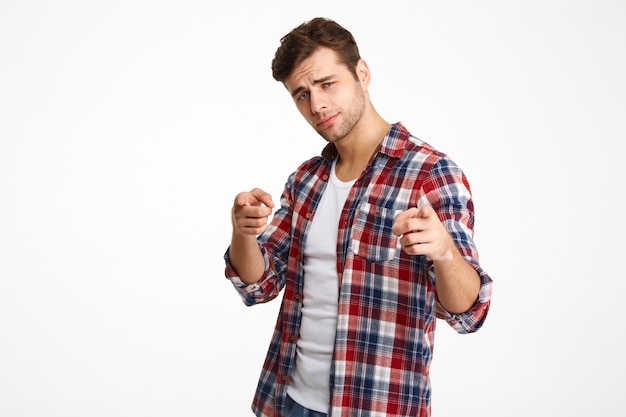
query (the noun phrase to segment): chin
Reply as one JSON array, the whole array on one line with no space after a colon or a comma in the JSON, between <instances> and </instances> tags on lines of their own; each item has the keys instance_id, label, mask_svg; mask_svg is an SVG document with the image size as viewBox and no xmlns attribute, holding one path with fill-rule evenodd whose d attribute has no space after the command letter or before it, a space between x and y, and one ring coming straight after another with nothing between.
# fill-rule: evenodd
<instances>
[{"instance_id":1,"label":"chin","mask_svg":"<svg viewBox=\"0 0 626 417\"><path fill-rule=\"evenodd\" d=\"M324 129L320 130L321 129L316 129L316 132L324 139L329 143L333 143L339 140L341 138L339 138L331 132L328 132L330 131Z\"/></svg>"}]
</instances>

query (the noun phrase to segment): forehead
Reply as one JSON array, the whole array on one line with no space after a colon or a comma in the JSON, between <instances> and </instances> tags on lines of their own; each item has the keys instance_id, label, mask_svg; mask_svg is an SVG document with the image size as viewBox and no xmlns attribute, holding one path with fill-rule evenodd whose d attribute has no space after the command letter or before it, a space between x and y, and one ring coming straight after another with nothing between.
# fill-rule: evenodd
<instances>
[{"instance_id":1,"label":"forehead","mask_svg":"<svg viewBox=\"0 0 626 417\"><path fill-rule=\"evenodd\" d=\"M312 83L316 80L332 75L338 75L343 71L349 72L347 67L339 61L338 55L334 50L324 47L320 47L310 56L302 62L294 67L289 77L285 80L285 84L290 91L301 85Z\"/></svg>"}]
</instances>

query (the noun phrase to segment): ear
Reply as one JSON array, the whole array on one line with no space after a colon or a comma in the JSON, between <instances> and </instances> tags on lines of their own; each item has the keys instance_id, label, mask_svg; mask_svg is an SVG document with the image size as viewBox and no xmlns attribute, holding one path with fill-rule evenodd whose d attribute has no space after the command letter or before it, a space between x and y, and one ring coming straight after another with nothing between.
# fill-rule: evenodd
<instances>
[{"instance_id":1,"label":"ear","mask_svg":"<svg viewBox=\"0 0 626 417\"><path fill-rule=\"evenodd\" d=\"M356 74L358 79L361 84L364 92L368 89L370 83L371 77L370 71L368 66L366 62L361 58L357 63L356 68Z\"/></svg>"}]
</instances>

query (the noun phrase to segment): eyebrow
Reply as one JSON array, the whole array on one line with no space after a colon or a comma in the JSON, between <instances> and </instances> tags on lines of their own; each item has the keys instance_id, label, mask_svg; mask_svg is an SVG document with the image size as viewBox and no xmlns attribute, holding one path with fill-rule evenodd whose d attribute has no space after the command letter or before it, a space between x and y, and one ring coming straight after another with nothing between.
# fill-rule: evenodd
<instances>
[{"instance_id":1,"label":"eyebrow","mask_svg":"<svg viewBox=\"0 0 626 417\"><path fill-rule=\"evenodd\" d=\"M335 75L330 75L317 80L312 81L314 85L316 85L324 83L331 79L335 78ZM294 97L306 89L304 86L300 86L295 89L291 92L292 97Z\"/></svg>"}]
</instances>

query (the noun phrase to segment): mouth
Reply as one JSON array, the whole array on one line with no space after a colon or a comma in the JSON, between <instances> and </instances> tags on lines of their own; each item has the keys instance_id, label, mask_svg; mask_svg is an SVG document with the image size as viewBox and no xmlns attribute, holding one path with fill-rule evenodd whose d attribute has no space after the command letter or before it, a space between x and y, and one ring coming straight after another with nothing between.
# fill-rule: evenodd
<instances>
[{"instance_id":1,"label":"mouth","mask_svg":"<svg viewBox=\"0 0 626 417\"><path fill-rule=\"evenodd\" d=\"M334 115L327 117L321 120L317 123L317 126L321 128L325 128L329 126L335 121L338 116L338 114L334 114Z\"/></svg>"}]
</instances>

